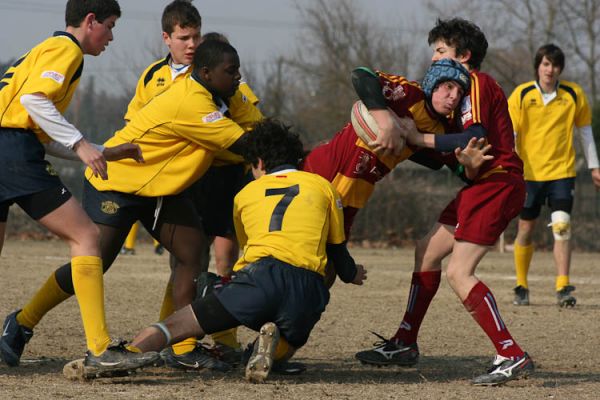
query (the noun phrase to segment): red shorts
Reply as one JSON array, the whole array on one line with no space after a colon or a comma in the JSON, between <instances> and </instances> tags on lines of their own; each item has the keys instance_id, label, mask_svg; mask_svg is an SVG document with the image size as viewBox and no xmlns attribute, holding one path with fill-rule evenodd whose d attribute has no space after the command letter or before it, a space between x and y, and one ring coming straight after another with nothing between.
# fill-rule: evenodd
<instances>
[{"instance_id":1,"label":"red shorts","mask_svg":"<svg viewBox=\"0 0 600 400\"><path fill-rule=\"evenodd\" d=\"M494 245L511 220L517 216L523 207L526 191L523 176L513 173L496 173L460 190L454 200L451 201L441 214L438 220L439 223L456 227L454 236L456 240L460 240L488 246Z\"/></svg>"}]
</instances>

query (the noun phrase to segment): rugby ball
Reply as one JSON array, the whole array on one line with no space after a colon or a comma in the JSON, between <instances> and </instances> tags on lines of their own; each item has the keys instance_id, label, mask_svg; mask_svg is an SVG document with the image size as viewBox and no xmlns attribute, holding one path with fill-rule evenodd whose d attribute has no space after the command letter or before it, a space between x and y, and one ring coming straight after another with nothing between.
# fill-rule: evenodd
<instances>
[{"instance_id":1,"label":"rugby ball","mask_svg":"<svg viewBox=\"0 0 600 400\"><path fill-rule=\"evenodd\" d=\"M351 113L351 123L358 137L366 144L377 139L379 133L379 129L377 123L361 100L357 100L353 105Z\"/></svg>"}]
</instances>

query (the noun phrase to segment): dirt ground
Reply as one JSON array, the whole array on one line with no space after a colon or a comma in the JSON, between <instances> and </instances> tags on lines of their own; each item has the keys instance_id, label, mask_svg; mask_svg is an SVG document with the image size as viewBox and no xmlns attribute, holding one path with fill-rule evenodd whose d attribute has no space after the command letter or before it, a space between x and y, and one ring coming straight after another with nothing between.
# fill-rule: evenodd
<instances>
[{"instance_id":1,"label":"dirt ground","mask_svg":"<svg viewBox=\"0 0 600 400\"><path fill-rule=\"evenodd\" d=\"M167 399L268 399L275 398L298 399L498 399L600 399L600 366L598 352L600 348L600 279L595 273L599 263L597 254L574 254L572 283L577 286L578 305L566 311L555 306L552 253L535 253L530 281L532 306L518 308L512 305L512 253L490 253L482 262L477 274L494 292L503 317L513 336L534 359L537 369L532 377L495 388L472 387L468 380L486 370L495 350L444 281L421 328L420 341L421 359L416 368L376 368L362 365L354 360L354 352L370 347L376 339L369 331L375 331L387 336L393 334L404 311L412 269L412 249L376 250L352 249L355 258L369 269L369 279L364 287L335 284L329 306L305 347L295 357L309 366L306 374L294 377L272 377L262 386L244 382L242 370L237 370L227 375L214 372L185 373L159 368L146 369L128 378L101 379L91 382L76 383L65 380L61 373L64 363L84 355L84 339L76 302L72 299L50 312L35 329L35 335L27 347L20 367L12 369L0 363L0 398L5 399ZM139 329L157 320L164 285L168 276L167 255L155 256L150 245L141 243L135 256L120 256L105 280L107 321L112 335L130 339ZM57 241L9 241L5 243L0 262L3 277L0 283L0 318L22 306L55 268L67 260L66 245ZM243 329L239 335L244 343L251 340L252 332Z\"/></svg>"}]
</instances>

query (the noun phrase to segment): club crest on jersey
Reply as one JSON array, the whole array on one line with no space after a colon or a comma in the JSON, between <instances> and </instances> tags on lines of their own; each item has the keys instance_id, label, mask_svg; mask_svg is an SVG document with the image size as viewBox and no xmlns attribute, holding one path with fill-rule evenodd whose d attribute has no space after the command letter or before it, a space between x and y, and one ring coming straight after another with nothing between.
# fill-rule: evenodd
<instances>
[{"instance_id":1,"label":"club crest on jersey","mask_svg":"<svg viewBox=\"0 0 600 400\"><path fill-rule=\"evenodd\" d=\"M354 169L354 173L357 175L361 175L362 174L369 169L371 162L372 157L370 154L361 151L361 153L359 154L357 162Z\"/></svg>"},{"instance_id":2,"label":"club crest on jersey","mask_svg":"<svg viewBox=\"0 0 600 400\"><path fill-rule=\"evenodd\" d=\"M51 79L60 84L62 84L63 83L65 78L64 75L58 72L54 71L43 71L41 75L41 78L47 78Z\"/></svg>"},{"instance_id":3,"label":"club crest on jersey","mask_svg":"<svg viewBox=\"0 0 600 400\"><path fill-rule=\"evenodd\" d=\"M165 79L161 77L160 76L157 80L156 85L158 87L166 86L165 85Z\"/></svg>"},{"instance_id":4,"label":"club crest on jersey","mask_svg":"<svg viewBox=\"0 0 600 400\"><path fill-rule=\"evenodd\" d=\"M388 100L395 101L403 98L407 95L406 94L402 86L398 86L394 88L391 88L387 82L386 82L382 89L383 96Z\"/></svg>"},{"instance_id":5,"label":"club crest on jersey","mask_svg":"<svg viewBox=\"0 0 600 400\"><path fill-rule=\"evenodd\" d=\"M208 123L210 123L215 122L224 118L224 116L222 112L218 111L215 111L207 115L202 118L203 122Z\"/></svg>"},{"instance_id":6,"label":"club crest on jersey","mask_svg":"<svg viewBox=\"0 0 600 400\"><path fill-rule=\"evenodd\" d=\"M111 215L115 215L120 207L120 206L116 203L112 201L103 201L101 204L101 211L106 214Z\"/></svg>"},{"instance_id":7,"label":"club crest on jersey","mask_svg":"<svg viewBox=\"0 0 600 400\"><path fill-rule=\"evenodd\" d=\"M52 165L48 163L46 166L46 171L49 175L54 176L58 176L58 174L57 172Z\"/></svg>"}]
</instances>

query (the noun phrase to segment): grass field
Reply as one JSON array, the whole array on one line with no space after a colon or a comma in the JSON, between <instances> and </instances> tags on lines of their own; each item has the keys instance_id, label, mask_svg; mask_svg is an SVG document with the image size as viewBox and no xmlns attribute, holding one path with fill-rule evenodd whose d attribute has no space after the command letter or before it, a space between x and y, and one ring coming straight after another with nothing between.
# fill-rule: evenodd
<instances>
[{"instance_id":1,"label":"grass field","mask_svg":"<svg viewBox=\"0 0 600 400\"><path fill-rule=\"evenodd\" d=\"M412 249L390 250L351 249L356 259L369 269L369 279L364 287L335 284L329 306L305 347L295 357L309 366L306 374L294 377L271 377L265 385L254 385L245 383L241 369L227 375L205 371L200 373L185 373L159 368L146 369L128 378L100 379L89 383L69 382L61 374L63 364L84 354L85 346L76 302L72 298L48 314L36 328L34 337L26 348L21 366L13 369L0 363L0 399L52 399L56 398L99 399L276 399L547 399L600 399L600 278L596 272L600 263L598 254L574 254L572 282L577 288L578 305L574 309L564 310L555 305L552 254L535 253L530 278L532 306L519 308L512 306L512 253L490 253L482 262L477 274L494 292L503 317L513 336L534 359L537 369L533 376L496 388L472 387L469 382L472 377L485 371L495 351L444 280L421 329L420 340L421 360L415 368L375 368L361 365L354 360L354 352L370 347L376 338L368 332L372 330L387 336L393 334L403 314L410 283L412 267ZM130 339L139 329L157 320L164 285L168 275L167 256L155 256L149 244L140 244L136 256L120 256L105 280L106 310L111 335ZM58 241L9 241L5 243L0 265L3 277L0 283L0 318L22 306L53 270L67 260L66 246ZM240 335L242 342L250 342L254 333L241 329Z\"/></svg>"}]
</instances>

